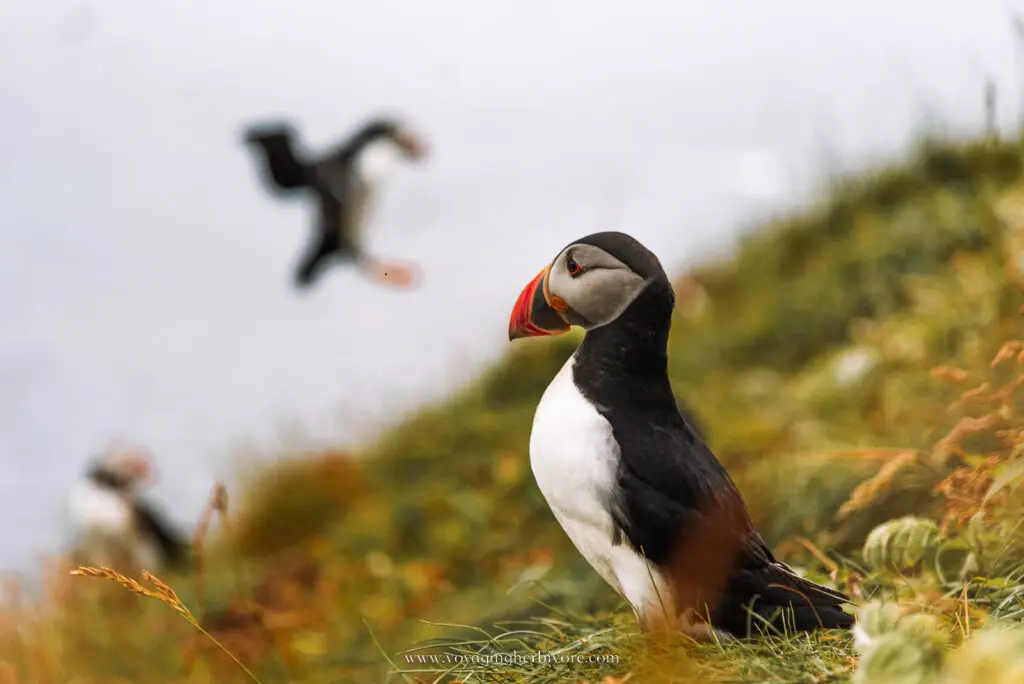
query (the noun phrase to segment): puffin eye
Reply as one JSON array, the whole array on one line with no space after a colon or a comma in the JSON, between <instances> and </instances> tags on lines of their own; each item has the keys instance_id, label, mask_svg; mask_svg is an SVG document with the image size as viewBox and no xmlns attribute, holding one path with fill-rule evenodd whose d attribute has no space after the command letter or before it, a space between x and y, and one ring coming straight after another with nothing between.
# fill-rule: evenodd
<instances>
[{"instance_id":1,"label":"puffin eye","mask_svg":"<svg viewBox=\"0 0 1024 684\"><path fill-rule=\"evenodd\" d=\"M568 272L571 277L575 277L582 273L584 269L571 257L569 257L566 263L567 268Z\"/></svg>"}]
</instances>

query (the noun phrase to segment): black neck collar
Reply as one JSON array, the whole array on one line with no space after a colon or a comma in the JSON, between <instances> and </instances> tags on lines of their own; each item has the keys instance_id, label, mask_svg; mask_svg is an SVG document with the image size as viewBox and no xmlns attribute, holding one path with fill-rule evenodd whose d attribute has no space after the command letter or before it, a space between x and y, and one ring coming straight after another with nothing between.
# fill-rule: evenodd
<instances>
[{"instance_id":1,"label":"black neck collar","mask_svg":"<svg viewBox=\"0 0 1024 684\"><path fill-rule=\"evenodd\" d=\"M375 130L367 130L357 134L347 143L343 152L342 157L348 160L353 160L363 153L370 144L380 141L388 141L393 144L397 144L391 134L387 132Z\"/></svg>"},{"instance_id":2,"label":"black neck collar","mask_svg":"<svg viewBox=\"0 0 1024 684\"><path fill-rule=\"evenodd\" d=\"M668 378L667 363L667 348L674 304L674 294L667 279L657 278L650 282L644 290L617 319L608 324L588 331L576 353L574 376L577 385L600 404L618 397L624 397L632 401L668 402L675 405Z\"/></svg>"},{"instance_id":3,"label":"black neck collar","mask_svg":"<svg viewBox=\"0 0 1024 684\"><path fill-rule=\"evenodd\" d=\"M88 473L88 479L100 486L122 492L127 492L130 488L131 483L128 479L118 475L101 466L94 466Z\"/></svg>"}]
</instances>

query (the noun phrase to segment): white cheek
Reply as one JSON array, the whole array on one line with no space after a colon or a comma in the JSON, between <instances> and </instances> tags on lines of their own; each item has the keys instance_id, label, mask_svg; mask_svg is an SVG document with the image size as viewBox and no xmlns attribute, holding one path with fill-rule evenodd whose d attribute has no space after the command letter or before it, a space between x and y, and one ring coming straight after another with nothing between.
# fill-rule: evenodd
<instances>
[{"instance_id":1,"label":"white cheek","mask_svg":"<svg viewBox=\"0 0 1024 684\"><path fill-rule=\"evenodd\" d=\"M557 294L563 298L576 313L588 321L587 329L598 328L617 319L645 289L647 282L630 271L605 269L588 272L575 278L565 275L564 282L557 291L552 287L552 294Z\"/></svg>"}]
</instances>

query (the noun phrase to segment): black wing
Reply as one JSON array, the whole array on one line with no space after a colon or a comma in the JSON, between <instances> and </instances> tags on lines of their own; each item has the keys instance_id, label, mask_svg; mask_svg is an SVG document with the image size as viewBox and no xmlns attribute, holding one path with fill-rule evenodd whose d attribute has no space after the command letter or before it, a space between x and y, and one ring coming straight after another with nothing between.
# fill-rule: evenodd
<instances>
[{"instance_id":1,"label":"black wing","mask_svg":"<svg viewBox=\"0 0 1024 684\"><path fill-rule=\"evenodd\" d=\"M618 474L619 496L613 508L616 521L634 548L641 549L652 562L659 565L668 565L678 546L686 544L685 535L712 523L734 534L748 534L753 528L739 493L728 474L711 452L701 437L677 409L653 414L649 406L642 410L635 410L628 406L621 407L602 411L612 427L614 437L620 448L621 461Z\"/></svg>"},{"instance_id":2,"label":"black wing","mask_svg":"<svg viewBox=\"0 0 1024 684\"><path fill-rule=\"evenodd\" d=\"M342 202L329 192L320 191L318 213L309 245L296 270L296 284L300 287L308 287L314 282L329 258L340 251L339 228L344 211Z\"/></svg>"},{"instance_id":3,"label":"black wing","mask_svg":"<svg viewBox=\"0 0 1024 684\"><path fill-rule=\"evenodd\" d=\"M359 229L366 198L358 187L353 187L352 176L326 166L321 171L321 181L318 190L319 207L313 236L305 255L300 262L296 274L296 284L301 287L308 287L314 282L322 269L332 257L344 261L360 261L364 256Z\"/></svg>"},{"instance_id":4,"label":"black wing","mask_svg":"<svg viewBox=\"0 0 1024 684\"><path fill-rule=\"evenodd\" d=\"M135 501L134 508L136 522L142 534L154 540L167 564L172 567L179 566L185 558L188 550L188 542L178 534L171 524L150 505L142 501Z\"/></svg>"},{"instance_id":5,"label":"black wing","mask_svg":"<svg viewBox=\"0 0 1024 684\"><path fill-rule=\"evenodd\" d=\"M630 544L673 575L673 585L688 594L680 600L690 605L706 605L713 624L734 633L744 633L749 626L780 625L777 613L788 608L792 628L849 627L854 619L837 607L848 599L844 594L812 583L777 561L754 526L735 484L696 430L680 412L666 410L662 412L638 411L625 407L607 415L622 454L618 476L619 496L612 504L613 517ZM751 611L764 620L751 620Z\"/></svg>"},{"instance_id":6,"label":"black wing","mask_svg":"<svg viewBox=\"0 0 1024 684\"><path fill-rule=\"evenodd\" d=\"M299 159L294 149L293 139L294 133L289 126L278 125L276 126L255 126L247 128L244 133L244 141L256 150L261 158L261 175L272 190L289 194L300 189L312 187L315 183L314 167Z\"/></svg>"}]
</instances>

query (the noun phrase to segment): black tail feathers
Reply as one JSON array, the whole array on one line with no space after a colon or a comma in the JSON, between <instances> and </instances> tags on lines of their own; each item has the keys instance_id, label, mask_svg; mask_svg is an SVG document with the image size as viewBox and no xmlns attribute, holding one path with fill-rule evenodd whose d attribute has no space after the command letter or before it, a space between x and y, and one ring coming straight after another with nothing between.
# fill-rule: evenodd
<instances>
[{"instance_id":1,"label":"black tail feathers","mask_svg":"<svg viewBox=\"0 0 1024 684\"><path fill-rule=\"evenodd\" d=\"M726 593L712 617L712 624L737 636L752 636L759 633L781 634L822 629L851 629L855 623L855 617L841 608L850 598L841 592L814 583L798 575L787 566L775 562L768 576L760 578L758 585L734 586Z\"/></svg>"},{"instance_id":2,"label":"black tail feathers","mask_svg":"<svg viewBox=\"0 0 1024 684\"><path fill-rule=\"evenodd\" d=\"M795 597L793 601L783 604L772 604L755 600L746 613L743 633L790 634L796 632L806 632L821 629L851 629L856 622L853 615L842 610L839 605L811 605L799 597Z\"/></svg>"}]
</instances>

